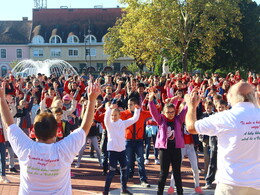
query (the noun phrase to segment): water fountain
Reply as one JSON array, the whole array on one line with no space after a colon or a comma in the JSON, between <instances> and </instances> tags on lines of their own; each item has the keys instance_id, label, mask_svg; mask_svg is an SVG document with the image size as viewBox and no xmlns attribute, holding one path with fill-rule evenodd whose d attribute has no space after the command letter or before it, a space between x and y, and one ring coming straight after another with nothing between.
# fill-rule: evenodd
<instances>
[{"instance_id":1,"label":"water fountain","mask_svg":"<svg viewBox=\"0 0 260 195\"><path fill-rule=\"evenodd\" d=\"M36 75L39 73L44 74L49 77L52 73L53 74L59 77L60 76L64 74L65 75L78 75L78 74L74 68L67 62L63 60L57 59L51 59L53 60L48 59L43 61L36 61L29 59L30 60L25 60L21 61L12 69L12 73L14 76L18 76L25 77L32 75Z\"/></svg>"}]
</instances>

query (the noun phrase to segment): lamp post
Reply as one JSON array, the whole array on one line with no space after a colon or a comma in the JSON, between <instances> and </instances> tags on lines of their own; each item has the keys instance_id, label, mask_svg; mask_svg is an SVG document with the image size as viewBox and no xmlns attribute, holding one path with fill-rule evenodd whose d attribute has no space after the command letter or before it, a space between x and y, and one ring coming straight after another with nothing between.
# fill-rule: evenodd
<instances>
[{"instance_id":1,"label":"lamp post","mask_svg":"<svg viewBox=\"0 0 260 195\"><path fill-rule=\"evenodd\" d=\"M84 32L84 47L85 53L84 51L85 55L85 58L84 56L86 66L85 71L86 74L87 72L87 59L86 55L87 57L86 46L86 36Z\"/></svg>"},{"instance_id":2,"label":"lamp post","mask_svg":"<svg viewBox=\"0 0 260 195\"><path fill-rule=\"evenodd\" d=\"M91 38L90 34L91 36L91 31L92 30L88 29L88 33L89 45L89 50L88 55L89 53L89 59L90 71L91 73Z\"/></svg>"}]
</instances>

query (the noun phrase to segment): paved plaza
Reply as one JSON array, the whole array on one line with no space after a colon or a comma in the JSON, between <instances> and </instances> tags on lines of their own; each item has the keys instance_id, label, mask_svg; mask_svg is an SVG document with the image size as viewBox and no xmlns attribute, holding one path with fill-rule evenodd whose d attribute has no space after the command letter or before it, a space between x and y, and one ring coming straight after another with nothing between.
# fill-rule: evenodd
<instances>
[{"instance_id":1,"label":"paved plaza","mask_svg":"<svg viewBox=\"0 0 260 195\"><path fill-rule=\"evenodd\" d=\"M97 194L101 194L103 190L104 185L106 177L101 175L102 169L99 165L97 158L90 158L88 152L86 152L82 159L80 168L74 168L74 163L72 166L72 175L73 173L72 181L73 195ZM140 186L139 177L137 171L137 165L136 170L134 177L128 181L128 188L133 194L138 195L152 194L156 194L157 190L157 183L159 175L159 165L154 165L154 160L150 160L150 164L146 166L148 181L152 186L149 188L144 188ZM196 194L194 191L192 172L187 158L183 160L182 173L184 192L185 195L189 195ZM11 181L11 183L7 184L0 183L0 195L18 194L19 186L19 174L9 173L7 171L7 176ZM116 175L113 179L111 186L110 194L115 195L120 194L120 182L119 175ZM214 190L204 190L205 195L214 195ZM169 186L170 180L170 175L167 180L165 190L166 195ZM200 176L201 186L205 186L205 182L203 180L203 175L201 172ZM199 167L203 167L202 161L202 157L200 154L199 161Z\"/></svg>"}]
</instances>

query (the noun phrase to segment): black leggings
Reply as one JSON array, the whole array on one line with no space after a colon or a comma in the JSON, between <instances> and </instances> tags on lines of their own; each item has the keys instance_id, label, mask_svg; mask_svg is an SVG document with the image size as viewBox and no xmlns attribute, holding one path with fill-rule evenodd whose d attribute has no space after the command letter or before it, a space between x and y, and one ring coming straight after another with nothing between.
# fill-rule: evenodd
<instances>
[{"instance_id":1,"label":"black leggings","mask_svg":"<svg viewBox=\"0 0 260 195\"><path fill-rule=\"evenodd\" d=\"M162 195L164 190L166 180L168 176L170 164L171 162L174 177L175 181L175 185L177 190L177 194L179 195L183 195L182 183L181 174L181 169L180 171L181 165L181 160L182 162L181 155L181 149L179 148L175 148L175 142L173 141L168 141L167 148L168 149L160 149L159 153L160 159L160 174L158 184L158 195Z\"/></svg>"}]
</instances>

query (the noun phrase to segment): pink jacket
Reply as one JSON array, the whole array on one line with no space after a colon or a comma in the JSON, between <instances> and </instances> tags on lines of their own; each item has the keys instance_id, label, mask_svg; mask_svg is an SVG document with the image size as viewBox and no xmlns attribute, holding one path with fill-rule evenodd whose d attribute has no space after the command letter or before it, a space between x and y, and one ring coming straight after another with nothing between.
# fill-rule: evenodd
<instances>
[{"instance_id":1,"label":"pink jacket","mask_svg":"<svg viewBox=\"0 0 260 195\"><path fill-rule=\"evenodd\" d=\"M153 118L157 123L159 127L159 132L158 130L155 146L157 148L167 149L167 121L166 117L158 112L155 105L153 101L152 101L150 102L149 103L149 109L151 114ZM182 111L181 111L179 115L175 116L174 121L175 138L176 142L176 148L184 148L184 138L182 128L182 124L184 123L186 114L188 109L186 105Z\"/></svg>"}]
</instances>

